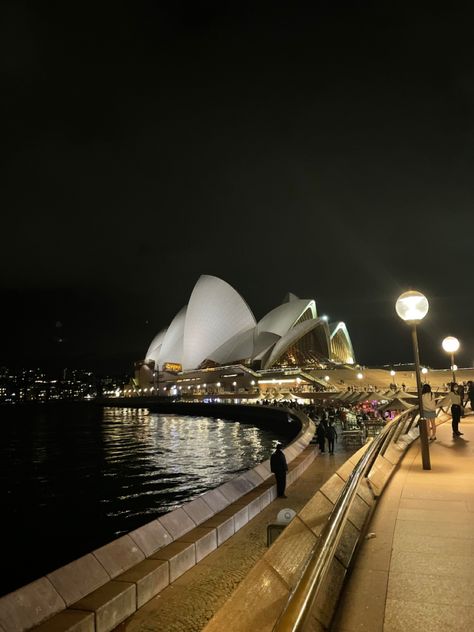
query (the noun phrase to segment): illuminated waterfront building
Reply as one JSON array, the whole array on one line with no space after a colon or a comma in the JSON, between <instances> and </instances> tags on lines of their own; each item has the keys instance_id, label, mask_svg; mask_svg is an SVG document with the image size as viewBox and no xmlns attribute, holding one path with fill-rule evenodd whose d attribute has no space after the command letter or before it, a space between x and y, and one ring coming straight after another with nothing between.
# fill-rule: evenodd
<instances>
[{"instance_id":1,"label":"illuminated waterfront building","mask_svg":"<svg viewBox=\"0 0 474 632\"><path fill-rule=\"evenodd\" d=\"M141 365L142 372L165 371L192 371L222 366L241 365L258 371L276 368L302 367L307 366L317 368L329 365L352 365L356 361L348 330L343 322L328 323L326 317L318 317L315 299L302 299L289 292L284 302L276 307L257 322L249 306L236 290L223 280L213 276L203 275L198 280L191 294L188 304L179 311L168 327L160 331L151 342Z\"/></svg>"}]
</instances>

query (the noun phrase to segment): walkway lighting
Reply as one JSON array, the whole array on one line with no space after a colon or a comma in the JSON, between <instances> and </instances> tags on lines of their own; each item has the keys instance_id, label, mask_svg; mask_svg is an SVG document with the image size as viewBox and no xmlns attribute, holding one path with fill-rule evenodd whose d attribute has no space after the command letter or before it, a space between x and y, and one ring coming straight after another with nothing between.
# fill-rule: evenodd
<instances>
[{"instance_id":1,"label":"walkway lighting","mask_svg":"<svg viewBox=\"0 0 474 632\"><path fill-rule=\"evenodd\" d=\"M394 377L396 374L396 372L392 369L390 372L391 377Z\"/></svg>"},{"instance_id":2,"label":"walkway lighting","mask_svg":"<svg viewBox=\"0 0 474 632\"><path fill-rule=\"evenodd\" d=\"M442 347L444 351L450 354L451 358L451 365L452 377L454 384L456 381L455 371L457 370L457 366L455 369L454 354L459 350L460 344L458 339L452 336L447 336L442 342Z\"/></svg>"},{"instance_id":3,"label":"walkway lighting","mask_svg":"<svg viewBox=\"0 0 474 632\"><path fill-rule=\"evenodd\" d=\"M428 438L426 422L424 415L422 396L422 388L420 371L419 352L417 333L417 325L426 315L429 309L429 305L428 301L424 295L417 291L411 290L400 295L396 302L395 308L399 317L412 327L412 339L415 364L418 396L419 412L419 427L423 470L431 470Z\"/></svg>"},{"instance_id":4,"label":"walkway lighting","mask_svg":"<svg viewBox=\"0 0 474 632\"><path fill-rule=\"evenodd\" d=\"M356 379L362 380L364 376L363 375L361 372L358 372L356 377L358 378Z\"/></svg>"},{"instance_id":5,"label":"walkway lighting","mask_svg":"<svg viewBox=\"0 0 474 632\"><path fill-rule=\"evenodd\" d=\"M324 378L325 381L328 382L330 381L330 376L326 375Z\"/></svg>"}]
</instances>

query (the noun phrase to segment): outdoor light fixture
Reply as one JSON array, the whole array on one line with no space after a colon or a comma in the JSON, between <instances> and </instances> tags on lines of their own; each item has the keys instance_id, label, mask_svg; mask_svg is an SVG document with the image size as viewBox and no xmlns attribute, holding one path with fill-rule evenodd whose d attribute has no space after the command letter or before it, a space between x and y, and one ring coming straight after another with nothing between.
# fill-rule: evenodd
<instances>
[{"instance_id":1,"label":"outdoor light fixture","mask_svg":"<svg viewBox=\"0 0 474 632\"><path fill-rule=\"evenodd\" d=\"M451 358L451 365L452 377L454 384L456 381L455 371L458 369L457 368L454 362L454 354L459 350L460 344L459 340L452 336L447 336L442 342L442 347L444 351L450 354Z\"/></svg>"},{"instance_id":2,"label":"outdoor light fixture","mask_svg":"<svg viewBox=\"0 0 474 632\"><path fill-rule=\"evenodd\" d=\"M417 324L425 317L429 309L429 305L428 301L424 295L417 291L408 291L399 296L396 302L396 311L400 318L406 322Z\"/></svg>"},{"instance_id":3,"label":"outdoor light fixture","mask_svg":"<svg viewBox=\"0 0 474 632\"><path fill-rule=\"evenodd\" d=\"M356 378L360 380L364 377L362 373L358 372L356 377L358 377Z\"/></svg>"},{"instance_id":4,"label":"outdoor light fixture","mask_svg":"<svg viewBox=\"0 0 474 632\"><path fill-rule=\"evenodd\" d=\"M330 378L327 374L324 378L326 382L329 382L330 380Z\"/></svg>"},{"instance_id":5,"label":"outdoor light fixture","mask_svg":"<svg viewBox=\"0 0 474 632\"><path fill-rule=\"evenodd\" d=\"M412 339L415 363L418 396L419 412L419 425L421 449L423 469L427 470L431 469L428 439L426 422L424 415L422 396L422 388L420 370L419 351L416 325L427 315L429 308L429 304L427 298L421 293L417 291L411 290L400 295L396 302L395 308L397 313L400 318L412 326Z\"/></svg>"},{"instance_id":6,"label":"outdoor light fixture","mask_svg":"<svg viewBox=\"0 0 474 632\"><path fill-rule=\"evenodd\" d=\"M393 369L390 371L390 374L393 378L396 374L396 373Z\"/></svg>"}]
</instances>

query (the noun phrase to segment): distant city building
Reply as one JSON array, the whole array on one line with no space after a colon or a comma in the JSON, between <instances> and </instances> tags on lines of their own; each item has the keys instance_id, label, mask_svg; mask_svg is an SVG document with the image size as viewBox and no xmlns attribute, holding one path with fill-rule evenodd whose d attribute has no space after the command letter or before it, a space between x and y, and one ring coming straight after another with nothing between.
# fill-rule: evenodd
<instances>
[{"instance_id":1,"label":"distant city building","mask_svg":"<svg viewBox=\"0 0 474 632\"><path fill-rule=\"evenodd\" d=\"M91 371L79 369L64 369L57 375L52 376L40 368L30 369L20 369L14 370L4 367L0 367L0 403L11 404L34 402L47 402L60 400L75 401L94 399L103 395L107 396L121 392L125 383L129 380L128 376L98 377Z\"/></svg>"},{"instance_id":2,"label":"distant city building","mask_svg":"<svg viewBox=\"0 0 474 632\"><path fill-rule=\"evenodd\" d=\"M155 371L180 372L237 364L250 367L255 370L302 366L323 367L329 364L355 364L355 357L348 330L343 322L328 323L326 317L318 317L315 299L301 299L290 292L283 303L268 313L258 323L247 304L237 291L223 280L213 276L203 275L198 280L191 294L188 304L179 311L168 327L160 331L150 344L140 370L151 374Z\"/></svg>"}]
</instances>

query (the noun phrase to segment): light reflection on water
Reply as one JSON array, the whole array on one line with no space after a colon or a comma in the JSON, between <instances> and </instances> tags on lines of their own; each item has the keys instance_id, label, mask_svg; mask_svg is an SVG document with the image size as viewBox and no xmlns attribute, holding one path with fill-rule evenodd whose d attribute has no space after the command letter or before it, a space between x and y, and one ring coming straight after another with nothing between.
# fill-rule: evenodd
<instances>
[{"instance_id":1,"label":"light reflection on water","mask_svg":"<svg viewBox=\"0 0 474 632\"><path fill-rule=\"evenodd\" d=\"M106 409L70 405L56 408L19 408L4 413L0 446L0 501L2 508L0 540L9 544L2 554L2 573L0 577L0 595L27 583L136 528L232 478L269 457L276 440L282 439L281 435L246 424L219 419L148 414L148 410Z\"/></svg>"},{"instance_id":2,"label":"light reflection on water","mask_svg":"<svg viewBox=\"0 0 474 632\"><path fill-rule=\"evenodd\" d=\"M274 443L275 435L247 424L204 417L191 417L151 414L142 410L104 409L103 432L104 462L101 475L113 478L116 494L112 500L109 493L100 499L101 503L112 504L113 508L106 512L107 517L124 516L131 518L146 514L161 514L227 481L239 473L268 458ZM126 527L116 532L128 531ZM146 496L146 506L142 505Z\"/></svg>"}]
</instances>

